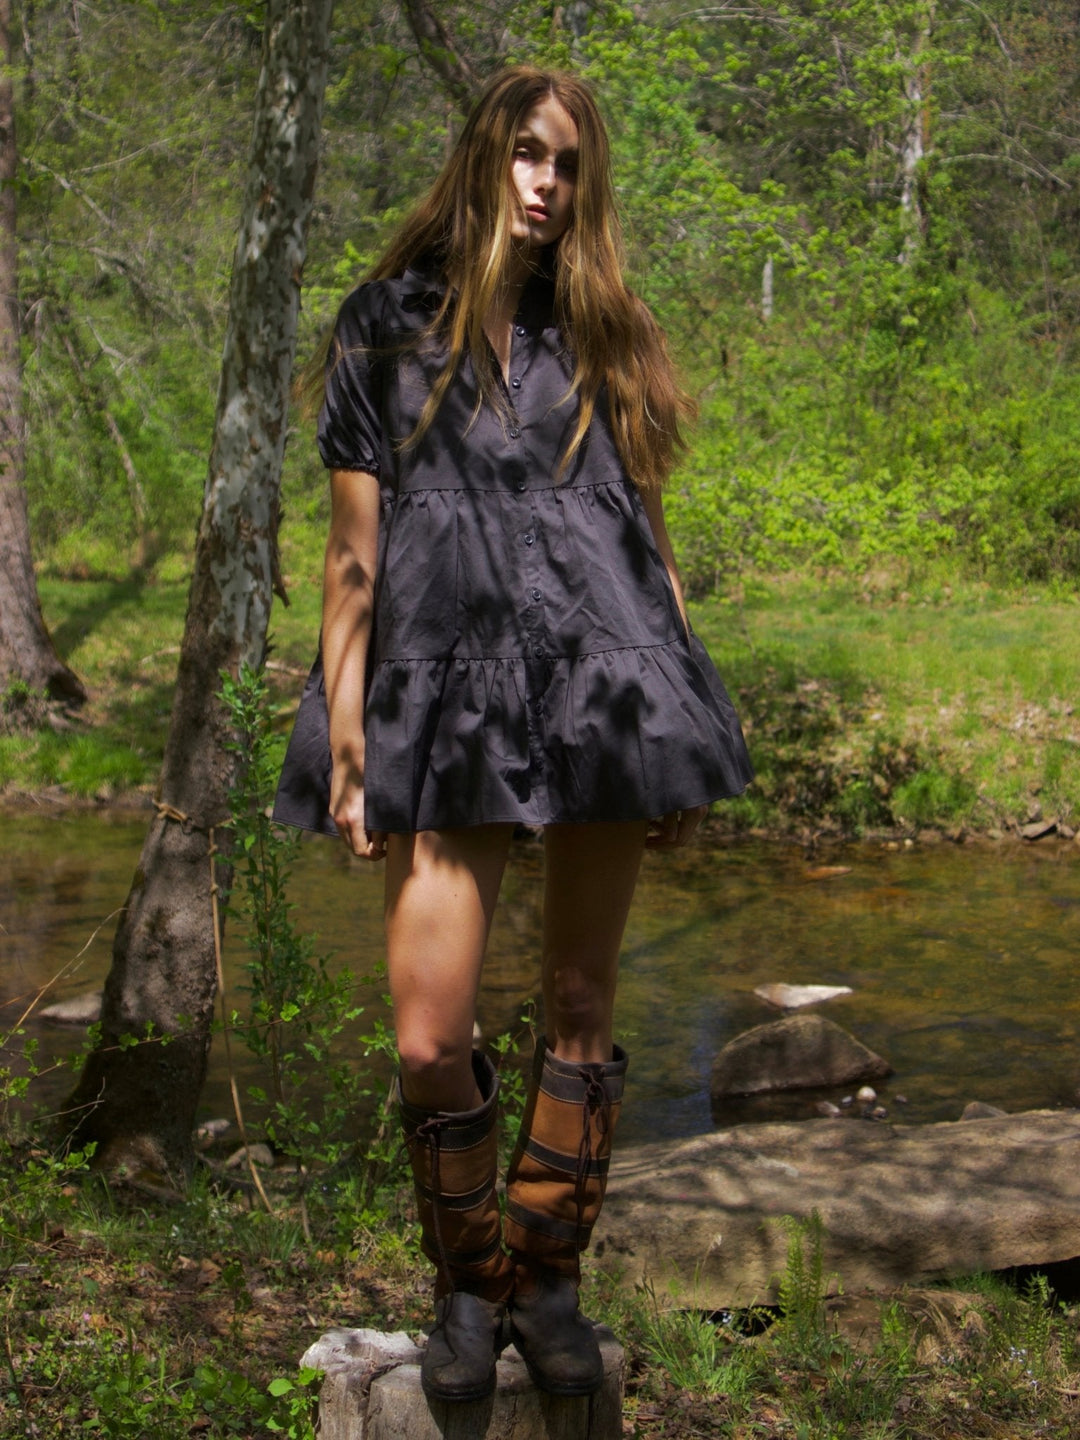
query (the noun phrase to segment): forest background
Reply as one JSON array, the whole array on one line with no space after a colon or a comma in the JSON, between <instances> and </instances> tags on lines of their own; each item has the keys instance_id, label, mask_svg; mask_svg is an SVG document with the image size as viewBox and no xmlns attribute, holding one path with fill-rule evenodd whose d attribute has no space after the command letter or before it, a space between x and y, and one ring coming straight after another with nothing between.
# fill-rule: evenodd
<instances>
[{"instance_id":1,"label":"forest background","mask_svg":"<svg viewBox=\"0 0 1080 1440\"><path fill-rule=\"evenodd\" d=\"M1080 504L1076 341L1080 294L1080 17L1064 0L914 3L642 5L337 2L300 347L311 355L340 303L440 166L477 82L499 63L521 59L577 68L594 82L612 132L631 280L660 316L702 415L668 494L668 512L699 627L738 694L759 778L727 815L736 826L804 832L900 829L924 842L941 831L1073 835L1080 818L1075 692ZM206 472L266 8L256 4L0 0L0 20L13 42L11 80L20 162L3 194L16 198L27 495L41 600L59 650L88 686L88 703L66 714L14 683L0 697L0 788L108 799L152 785L161 763ZM318 1112L276 1110L266 1196L249 1146L250 1186L206 1152L187 1196L149 1165L108 1189L76 1183L90 1151L59 1158L22 1127L17 1107L40 1072L19 1020L0 1045L6 1309L0 1434L247 1435L274 1429L310 1440L309 1374L296 1376L299 1316L311 1335L349 1315L386 1328L423 1323L425 1282L377 1143L359 1171L323 1168L356 1092ZM590 1277L589 1310L616 1323L632 1358L626 1432L646 1436L797 1434L846 1437L1075 1434L1076 1312L1053 1304L1046 1280L992 1293L928 1352L924 1324L889 1299L865 1353L826 1316L820 1252L805 1261L795 1233L775 1338L755 1349L693 1314L665 1316L650 1293L628 1298ZM305 419L297 415L286 459L280 569L292 606L273 611L274 719L280 741L316 638L328 492ZM356 1018L347 975L340 984L302 936L291 947L253 920L315 988L267 1001L254 968L252 1021L222 1024L265 1059L264 1036L297 1032L300 1063ZM93 1029L90 1044L124 1068L179 1076L188 1033L136 1008ZM135 1125L139 1091L113 1085ZM197 857L207 891L214 830ZM384 1059L393 1042L376 1027L369 1050ZM263 814L244 792L241 816Z\"/></svg>"},{"instance_id":2,"label":"forest background","mask_svg":"<svg viewBox=\"0 0 1080 1440\"><path fill-rule=\"evenodd\" d=\"M978 821L982 828L1077 817L1068 673L1076 658L1073 615L1080 546L1080 403L1075 386L1080 284L1080 21L1066 3L945 3L645 4L391 4L338 0L299 351L311 355L337 307L439 167L477 80L508 60L574 67L593 81L612 131L630 280L660 316L701 415L668 497L669 519L702 632L739 688L761 780L737 818L840 825ZM94 735L0 736L0 782L108 795L154 779L206 471L229 274L261 37L261 6L40 0L15 11L18 230L27 443L25 481L43 604L66 657L89 678ZM313 649L328 488L305 421L297 416L284 474L283 571L295 604L272 622L279 664L299 670ZM985 673L948 685L957 654L1006 648L1010 672ZM998 771L1002 736L1043 747ZM912 604L937 611L924 637ZM942 730L955 730L956 755L941 754ZM895 666L915 646L925 661ZM784 648L801 626L803 650Z\"/></svg>"}]
</instances>

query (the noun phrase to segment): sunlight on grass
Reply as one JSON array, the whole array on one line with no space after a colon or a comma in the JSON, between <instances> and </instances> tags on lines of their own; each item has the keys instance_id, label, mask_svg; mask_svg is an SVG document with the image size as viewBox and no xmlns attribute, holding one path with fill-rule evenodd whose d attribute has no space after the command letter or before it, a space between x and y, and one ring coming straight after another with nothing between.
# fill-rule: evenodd
<instances>
[{"instance_id":1,"label":"sunlight on grass","mask_svg":"<svg viewBox=\"0 0 1080 1440\"><path fill-rule=\"evenodd\" d=\"M884 568L867 578L749 577L736 598L717 597L691 605L692 616L743 716L759 779L744 798L725 807L725 819L737 829L798 829L813 825L856 834L891 825L1005 828L1042 816L1080 825L1080 722L1071 712L1075 677L1080 671L1080 606L1059 588L1011 592L928 570L920 577ZM42 604L60 650L92 693L77 735L0 738L0 786L60 785L86 796L150 783L159 766L170 713L187 597L190 556L162 556L152 577L124 576L122 564L90 556L103 578L84 579L71 556L41 576ZM269 686L279 729L287 730L318 641L325 517L318 501L304 501L282 530L282 565L291 604L275 603L271 621Z\"/></svg>"}]
</instances>

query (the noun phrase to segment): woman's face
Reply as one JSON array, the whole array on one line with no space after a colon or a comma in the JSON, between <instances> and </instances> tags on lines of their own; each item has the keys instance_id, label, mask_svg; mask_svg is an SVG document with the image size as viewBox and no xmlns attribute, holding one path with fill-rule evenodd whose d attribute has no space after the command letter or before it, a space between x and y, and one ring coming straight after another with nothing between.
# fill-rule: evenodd
<instances>
[{"instance_id":1,"label":"woman's face","mask_svg":"<svg viewBox=\"0 0 1080 1440\"><path fill-rule=\"evenodd\" d=\"M556 242L563 234L572 216L578 157L578 128L568 112L553 96L549 96L525 114L517 132L511 166L511 181L518 205L511 228L512 238L532 251Z\"/></svg>"}]
</instances>

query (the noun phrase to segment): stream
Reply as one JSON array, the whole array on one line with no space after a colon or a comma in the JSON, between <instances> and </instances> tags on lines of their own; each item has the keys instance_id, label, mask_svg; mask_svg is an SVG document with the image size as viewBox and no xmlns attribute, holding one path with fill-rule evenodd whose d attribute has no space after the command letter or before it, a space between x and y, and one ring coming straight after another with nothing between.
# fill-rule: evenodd
<instances>
[{"instance_id":1,"label":"stream","mask_svg":"<svg viewBox=\"0 0 1080 1440\"><path fill-rule=\"evenodd\" d=\"M836 846L809 859L795 844L705 841L680 852L647 855L624 944L615 1033L632 1056L620 1143L693 1135L734 1120L812 1116L815 1097L806 1094L755 1102L715 1117L710 1111L709 1076L713 1056L734 1035L781 1014L754 995L755 986L772 981L850 986L853 992L820 1009L890 1061L896 1073L878 1088L892 1119L914 1122L954 1119L972 1098L1014 1110L1080 1104L1080 982L1077 978L1080 847L1059 842L883 847L882 842ZM0 819L0 1039L7 1035L34 995L52 982L42 1005L99 988L108 969L117 909L124 903L145 831L145 817L129 812L8 813ZM381 953L382 870L350 859L341 845L315 836L302 845L292 889L298 923L360 977L372 973ZM536 960L540 929L542 854L539 843L522 839L513 849L489 949L479 1019L486 1038L521 1028L520 1015L538 994ZM78 1051L83 1032L30 1016L24 1029L39 1042L38 1064ZM220 1043L215 1044L200 1113L205 1117L231 1114ZM229 1003L241 1008L245 950L234 924L225 954ZM361 1034L385 1011L379 983L357 983ZM55 1107L71 1085L70 1074L55 1072L36 1083L38 1102ZM257 1080L253 1062L247 1059L240 1088ZM823 868L848 867L847 873L819 875Z\"/></svg>"}]
</instances>

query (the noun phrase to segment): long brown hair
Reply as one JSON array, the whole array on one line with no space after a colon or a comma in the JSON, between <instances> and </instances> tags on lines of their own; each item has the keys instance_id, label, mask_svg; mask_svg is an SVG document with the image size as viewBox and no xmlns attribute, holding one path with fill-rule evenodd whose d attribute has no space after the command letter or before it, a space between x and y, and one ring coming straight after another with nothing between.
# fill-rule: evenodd
<instances>
[{"instance_id":1,"label":"long brown hair","mask_svg":"<svg viewBox=\"0 0 1080 1440\"><path fill-rule=\"evenodd\" d=\"M507 272L513 243L511 229L518 203L509 179L517 134L528 113L550 96L561 104L578 128L579 152L572 216L554 251L555 319L574 364L569 392L579 394L579 419L562 463L564 468L581 445L592 421L600 389L606 382L614 437L626 471L643 491L658 488L665 480L682 445L678 422L694 413L691 400L678 386L663 336L650 311L624 284L622 238L610 170L610 151L604 123L590 90L573 75L521 65L497 72L476 102L450 158L429 194L410 215L371 274L373 279L397 277L418 260L434 261L447 279L446 293L431 326L447 344L447 360L425 404L410 444L415 443L431 424L465 352L470 356L482 397L497 406L501 403L491 352L482 325Z\"/></svg>"}]
</instances>

